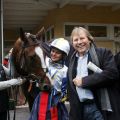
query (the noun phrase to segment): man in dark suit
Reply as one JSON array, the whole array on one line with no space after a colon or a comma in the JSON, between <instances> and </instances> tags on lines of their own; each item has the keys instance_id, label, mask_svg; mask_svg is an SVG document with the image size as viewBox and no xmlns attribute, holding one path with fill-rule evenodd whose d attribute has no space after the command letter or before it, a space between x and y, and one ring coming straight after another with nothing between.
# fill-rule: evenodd
<instances>
[{"instance_id":1,"label":"man in dark suit","mask_svg":"<svg viewBox=\"0 0 120 120\"><path fill-rule=\"evenodd\" d=\"M110 50L108 50L104 48L97 48L94 43L94 40L92 36L89 32L89 31L82 27L77 27L72 30L71 38L72 46L74 47L75 51L71 56L69 64L68 77L69 77L68 86L68 94L70 105L70 120L119 120L120 118L120 96L118 91L117 91L115 86L116 86L118 78L118 71L115 64L114 57ZM91 71L93 70L88 69L88 62L91 62L90 61L96 65L101 69L101 72Z\"/></svg>"}]
</instances>

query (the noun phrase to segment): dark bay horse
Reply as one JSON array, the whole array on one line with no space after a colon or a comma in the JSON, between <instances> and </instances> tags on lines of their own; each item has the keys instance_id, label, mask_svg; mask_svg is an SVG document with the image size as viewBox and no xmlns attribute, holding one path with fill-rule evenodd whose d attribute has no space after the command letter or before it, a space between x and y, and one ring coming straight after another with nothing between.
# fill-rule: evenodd
<instances>
[{"instance_id":1,"label":"dark bay horse","mask_svg":"<svg viewBox=\"0 0 120 120\"><path fill-rule=\"evenodd\" d=\"M33 103L34 100L37 95L40 91L41 89L44 90L49 90L50 86L50 82L48 73L46 71L46 67L44 58L45 54L41 46L41 42L38 40L40 35L39 34L35 35L29 34L31 33L25 33L21 28L20 31L20 38L18 38L14 45L11 56L12 56L12 61L14 66L15 72L14 78L20 76L26 78L27 80L22 86L23 90L23 94L24 92L26 98L27 98L30 110L31 110Z\"/></svg>"}]
</instances>

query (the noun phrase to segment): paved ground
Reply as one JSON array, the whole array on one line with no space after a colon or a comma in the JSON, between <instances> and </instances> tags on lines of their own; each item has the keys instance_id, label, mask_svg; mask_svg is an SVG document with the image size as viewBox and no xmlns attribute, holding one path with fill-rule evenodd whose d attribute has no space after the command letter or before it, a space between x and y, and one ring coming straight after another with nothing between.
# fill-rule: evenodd
<instances>
[{"instance_id":1,"label":"paved ground","mask_svg":"<svg viewBox=\"0 0 120 120\"><path fill-rule=\"evenodd\" d=\"M14 120L28 120L28 119L30 115L29 109L27 105L25 106L21 106L17 107L16 112L16 119ZM10 120L13 120L14 111L12 110L10 110ZM69 103L67 101L66 104L68 110L69 112Z\"/></svg>"},{"instance_id":2,"label":"paved ground","mask_svg":"<svg viewBox=\"0 0 120 120\"><path fill-rule=\"evenodd\" d=\"M30 113L28 107L29 106L20 106L22 107L17 107L16 112L16 119L14 120L28 120ZM12 110L10 110L10 120L13 120L14 111Z\"/></svg>"}]
</instances>

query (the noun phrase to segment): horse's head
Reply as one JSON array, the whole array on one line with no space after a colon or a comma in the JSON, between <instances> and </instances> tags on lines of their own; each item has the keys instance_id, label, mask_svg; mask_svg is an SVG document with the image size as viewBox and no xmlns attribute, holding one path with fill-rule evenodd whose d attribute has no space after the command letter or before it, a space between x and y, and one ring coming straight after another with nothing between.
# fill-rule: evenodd
<instances>
[{"instance_id":1,"label":"horse's head","mask_svg":"<svg viewBox=\"0 0 120 120\"><path fill-rule=\"evenodd\" d=\"M46 67L44 59L44 53L40 46L40 41L36 38L40 35L34 35L29 33L25 33L21 28L20 30L20 36L16 42L15 43L13 48L12 55L13 62L15 66L15 68L18 74L22 76L28 76L33 75L37 77L38 78L44 79L45 81L49 83L49 80L47 76L46 77L46 73L45 71Z\"/></svg>"}]
</instances>

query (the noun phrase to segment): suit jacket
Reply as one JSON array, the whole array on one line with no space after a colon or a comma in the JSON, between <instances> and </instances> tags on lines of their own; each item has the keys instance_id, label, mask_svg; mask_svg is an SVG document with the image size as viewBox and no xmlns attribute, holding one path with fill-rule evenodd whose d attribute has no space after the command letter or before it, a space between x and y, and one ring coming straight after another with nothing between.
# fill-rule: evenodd
<instances>
[{"instance_id":1,"label":"suit jacket","mask_svg":"<svg viewBox=\"0 0 120 120\"><path fill-rule=\"evenodd\" d=\"M95 101L99 109L103 114L104 119L107 120L119 120L120 118L120 95L117 89L116 90L116 86L117 84L119 79L118 78L118 72L115 64L113 55L112 55L111 51L104 48L97 48L95 49L97 54L100 65L99 67L104 71L101 73L93 73L92 71L88 70L89 75L85 77L82 78L82 87L88 89L89 89L93 92ZM76 56L77 55L73 54L70 60L69 65L68 74L69 78L68 85L68 95L70 103L70 120L84 120L82 119L83 115L83 105L79 100L75 87L72 81L76 76L77 60ZM102 88L107 88L113 112L109 112L109 115L107 112L109 111L103 111L101 108L100 100L98 96L100 95L99 92L99 90ZM88 54L88 62L91 61L93 62L89 53Z\"/></svg>"}]
</instances>

